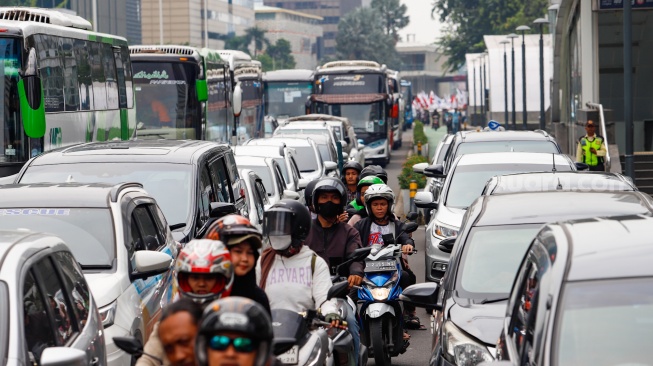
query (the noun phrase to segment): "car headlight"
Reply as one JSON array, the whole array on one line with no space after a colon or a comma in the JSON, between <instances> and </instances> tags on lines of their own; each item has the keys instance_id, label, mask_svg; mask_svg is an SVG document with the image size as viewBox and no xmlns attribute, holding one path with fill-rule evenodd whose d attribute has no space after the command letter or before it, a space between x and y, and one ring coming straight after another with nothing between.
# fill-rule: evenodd
<instances>
[{"instance_id":1,"label":"car headlight","mask_svg":"<svg viewBox=\"0 0 653 366\"><path fill-rule=\"evenodd\" d=\"M114 322L117 306L117 301L115 301L110 304L106 306L99 309L99 314L104 328L111 326Z\"/></svg>"},{"instance_id":2,"label":"car headlight","mask_svg":"<svg viewBox=\"0 0 653 366\"><path fill-rule=\"evenodd\" d=\"M433 226L433 234L434 236L443 238L456 237L458 233L458 229L456 229L440 225L436 222Z\"/></svg>"},{"instance_id":3,"label":"car headlight","mask_svg":"<svg viewBox=\"0 0 653 366\"><path fill-rule=\"evenodd\" d=\"M480 344L475 340L465 334L449 321L447 321L444 326L444 335L443 344L444 352L451 357L450 358L455 359L456 366L474 366L484 362L489 362L494 359L485 345Z\"/></svg>"}]
</instances>

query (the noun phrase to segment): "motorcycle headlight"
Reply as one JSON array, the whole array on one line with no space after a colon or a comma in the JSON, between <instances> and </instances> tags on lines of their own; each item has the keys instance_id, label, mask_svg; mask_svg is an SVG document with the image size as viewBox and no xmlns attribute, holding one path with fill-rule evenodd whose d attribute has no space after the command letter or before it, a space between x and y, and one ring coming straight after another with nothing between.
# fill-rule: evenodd
<instances>
[{"instance_id":1,"label":"motorcycle headlight","mask_svg":"<svg viewBox=\"0 0 653 366\"><path fill-rule=\"evenodd\" d=\"M433 226L433 235L437 237L443 238L456 237L458 233L458 229L456 229L444 226L436 222Z\"/></svg>"},{"instance_id":2,"label":"motorcycle headlight","mask_svg":"<svg viewBox=\"0 0 653 366\"><path fill-rule=\"evenodd\" d=\"M385 287L380 287L372 288L371 287L370 292L374 300L381 301L386 301L390 293L390 288L383 286Z\"/></svg>"},{"instance_id":3,"label":"motorcycle headlight","mask_svg":"<svg viewBox=\"0 0 653 366\"><path fill-rule=\"evenodd\" d=\"M493 360L493 358L488 349L477 341L466 335L451 322L446 322L443 329L444 333L443 347L445 353L455 360L456 366L475 366L483 362L489 362Z\"/></svg>"},{"instance_id":4,"label":"motorcycle headlight","mask_svg":"<svg viewBox=\"0 0 653 366\"><path fill-rule=\"evenodd\" d=\"M104 307L99 309L99 314L104 328L106 328L112 325L114 321L115 316L117 307L117 301L114 301L114 302Z\"/></svg>"}]
</instances>

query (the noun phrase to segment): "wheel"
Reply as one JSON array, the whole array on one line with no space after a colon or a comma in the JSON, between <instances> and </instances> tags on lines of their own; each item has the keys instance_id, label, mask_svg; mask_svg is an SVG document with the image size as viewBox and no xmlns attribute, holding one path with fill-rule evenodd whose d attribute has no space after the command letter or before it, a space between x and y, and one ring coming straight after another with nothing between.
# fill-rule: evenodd
<instances>
[{"instance_id":1,"label":"wheel","mask_svg":"<svg viewBox=\"0 0 653 366\"><path fill-rule=\"evenodd\" d=\"M391 360L387 349L387 345L389 337L388 330L384 325L383 318L370 319L370 339L373 350L375 364L379 366L391 366Z\"/></svg>"}]
</instances>

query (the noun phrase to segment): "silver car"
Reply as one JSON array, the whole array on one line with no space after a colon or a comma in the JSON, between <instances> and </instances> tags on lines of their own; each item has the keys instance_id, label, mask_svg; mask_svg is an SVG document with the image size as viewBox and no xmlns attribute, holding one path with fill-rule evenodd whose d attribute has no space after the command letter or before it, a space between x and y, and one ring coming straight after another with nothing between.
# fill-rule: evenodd
<instances>
[{"instance_id":1,"label":"silver car","mask_svg":"<svg viewBox=\"0 0 653 366\"><path fill-rule=\"evenodd\" d=\"M0 358L8 365L24 365L28 364L51 365L107 365L102 324L97 306L79 265L62 239L55 236L24 230L14 231L0 231L0 341ZM29 219L30 213L39 209L23 210L0 210L0 215L24 215ZM43 209L54 215L63 210Z\"/></svg>"}]
</instances>

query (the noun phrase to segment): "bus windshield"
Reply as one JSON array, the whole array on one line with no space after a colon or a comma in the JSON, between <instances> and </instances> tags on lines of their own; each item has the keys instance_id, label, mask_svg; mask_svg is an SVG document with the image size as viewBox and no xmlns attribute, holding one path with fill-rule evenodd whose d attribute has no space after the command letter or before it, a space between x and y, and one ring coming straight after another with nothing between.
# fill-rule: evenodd
<instances>
[{"instance_id":1,"label":"bus windshield","mask_svg":"<svg viewBox=\"0 0 653 366\"><path fill-rule=\"evenodd\" d=\"M199 139L200 104L196 97L195 82L198 72L198 66L190 63L174 62L152 62L133 60L133 66L135 87L136 93L138 130L136 135L140 138L167 139Z\"/></svg>"},{"instance_id":2,"label":"bus windshield","mask_svg":"<svg viewBox=\"0 0 653 366\"><path fill-rule=\"evenodd\" d=\"M305 106L307 99L312 93L312 81L301 81L299 82L266 82L265 87L265 106L266 114L283 119L303 115L305 114Z\"/></svg>"},{"instance_id":3,"label":"bus windshield","mask_svg":"<svg viewBox=\"0 0 653 366\"><path fill-rule=\"evenodd\" d=\"M0 140L2 144L0 151L0 163L23 162L27 160L27 142L24 135L19 114L20 109L17 84L19 80L19 71L21 66L20 45L20 40L15 38L0 38Z\"/></svg>"},{"instance_id":4,"label":"bus windshield","mask_svg":"<svg viewBox=\"0 0 653 366\"><path fill-rule=\"evenodd\" d=\"M365 144L381 139L387 138L387 128L385 125L385 117L383 111L383 104L379 102L368 104L324 104L323 113L335 116L348 118L354 129L358 138L364 139Z\"/></svg>"}]
</instances>

